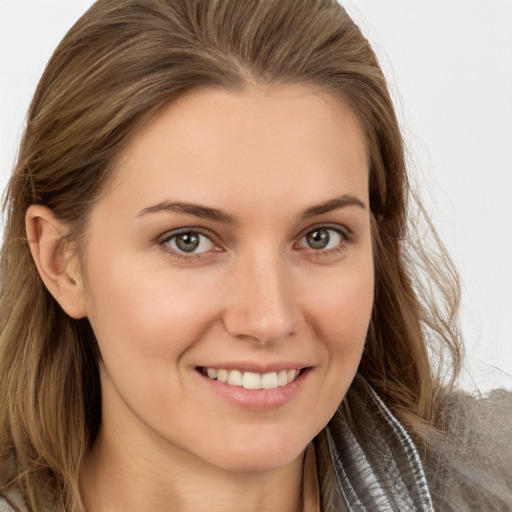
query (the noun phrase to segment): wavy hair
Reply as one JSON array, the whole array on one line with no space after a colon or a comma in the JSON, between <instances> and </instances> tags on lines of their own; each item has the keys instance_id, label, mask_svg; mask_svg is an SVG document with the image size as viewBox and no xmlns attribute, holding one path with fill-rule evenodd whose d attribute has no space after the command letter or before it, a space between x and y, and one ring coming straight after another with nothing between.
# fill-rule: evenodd
<instances>
[{"instance_id":1,"label":"wavy hair","mask_svg":"<svg viewBox=\"0 0 512 512\"><path fill-rule=\"evenodd\" d=\"M406 170L403 141L385 79L372 48L342 7L334 0L99 0L84 14L63 39L50 60L34 94L16 165L6 193L4 208L6 223L0 266L0 465L3 469L0 492L17 489L30 511L41 510L42 503L51 502L70 512L81 510L78 476L84 455L94 442L101 420L101 394L98 369L99 349L87 319L75 320L66 315L43 285L30 254L25 231L25 216L28 206L39 203L51 209L57 218L72 227L66 237L79 247L87 225L89 212L108 182L114 160L140 128L168 103L194 88L220 88L232 91L242 90L247 84L310 84L346 101L357 117L366 137L370 160L370 204L376 280L373 312L359 372L368 380L417 441L424 438L435 425L435 401L443 385L451 385L431 362L441 353L455 376L460 363L461 350L455 321L459 297L458 278L432 226L427 223L433 242L426 248L408 231L408 216L413 203Z\"/></svg>"}]
</instances>

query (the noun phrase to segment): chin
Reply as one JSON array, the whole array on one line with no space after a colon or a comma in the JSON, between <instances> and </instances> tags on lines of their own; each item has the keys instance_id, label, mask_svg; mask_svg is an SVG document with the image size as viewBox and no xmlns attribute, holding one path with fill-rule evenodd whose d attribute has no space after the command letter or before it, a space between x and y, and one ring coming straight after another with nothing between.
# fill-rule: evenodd
<instances>
[{"instance_id":1,"label":"chin","mask_svg":"<svg viewBox=\"0 0 512 512\"><path fill-rule=\"evenodd\" d=\"M305 449L314 436L305 435L300 437L296 435L290 436L288 432L271 435L266 434L253 435L250 440L235 437L229 441L229 445L220 450L216 449L214 453L208 453L205 457L211 464L226 471L235 472L264 472L278 469L285 466L302 457Z\"/></svg>"},{"instance_id":2,"label":"chin","mask_svg":"<svg viewBox=\"0 0 512 512\"><path fill-rule=\"evenodd\" d=\"M231 454L226 456L215 464L216 467L228 472L241 473L262 473L277 470L290 464L302 456L307 445L298 450L291 452L281 450L276 453L269 449L268 452L253 451L237 454Z\"/></svg>"}]
</instances>

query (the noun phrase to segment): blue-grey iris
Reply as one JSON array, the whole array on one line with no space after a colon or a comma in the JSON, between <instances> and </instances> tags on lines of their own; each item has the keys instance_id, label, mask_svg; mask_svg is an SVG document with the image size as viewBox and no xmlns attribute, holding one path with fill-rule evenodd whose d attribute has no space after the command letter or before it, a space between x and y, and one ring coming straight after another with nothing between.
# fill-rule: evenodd
<instances>
[{"instance_id":1,"label":"blue-grey iris","mask_svg":"<svg viewBox=\"0 0 512 512\"><path fill-rule=\"evenodd\" d=\"M191 252L195 251L198 247L200 243L200 238L198 234L193 232L189 232L187 233L183 233L176 236L175 239L176 246L183 252Z\"/></svg>"},{"instance_id":2,"label":"blue-grey iris","mask_svg":"<svg viewBox=\"0 0 512 512\"><path fill-rule=\"evenodd\" d=\"M323 249L328 245L330 240L330 236L328 230L324 229L319 229L309 232L306 236L306 240L309 246L314 249Z\"/></svg>"}]
</instances>

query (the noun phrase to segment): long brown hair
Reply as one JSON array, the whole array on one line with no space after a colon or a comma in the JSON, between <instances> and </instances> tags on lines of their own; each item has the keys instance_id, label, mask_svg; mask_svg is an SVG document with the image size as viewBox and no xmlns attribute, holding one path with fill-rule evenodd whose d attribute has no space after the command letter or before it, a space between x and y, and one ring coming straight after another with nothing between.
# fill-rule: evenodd
<instances>
[{"instance_id":1,"label":"long brown hair","mask_svg":"<svg viewBox=\"0 0 512 512\"><path fill-rule=\"evenodd\" d=\"M3 469L0 490L18 489L30 511L40 510L43 500L54 501L66 510L77 511L81 506L78 478L82 458L94 441L101 421L101 397L97 363L99 355L97 344L87 319L75 320L66 315L43 285L29 252L24 221L28 206L39 203L52 209L57 218L72 227L66 238L75 243L78 251L92 205L107 184L115 158L139 129L166 104L190 89L213 87L240 91L248 82L311 84L343 99L355 111L366 136L370 158L370 202L376 277L374 309L360 370L417 440L433 422L435 398L443 381L430 362L435 354L445 354L456 373L461 358L455 319L458 302L458 285L455 273L432 227L433 244L428 251L408 233L408 214L411 204L402 139L385 79L369 43L336 0L99 0L71 29L55 51L39 83L29 111L26 129L5 200L6 226L1 258L0 359L0 465Z\"/></svg>"}]
</instances>

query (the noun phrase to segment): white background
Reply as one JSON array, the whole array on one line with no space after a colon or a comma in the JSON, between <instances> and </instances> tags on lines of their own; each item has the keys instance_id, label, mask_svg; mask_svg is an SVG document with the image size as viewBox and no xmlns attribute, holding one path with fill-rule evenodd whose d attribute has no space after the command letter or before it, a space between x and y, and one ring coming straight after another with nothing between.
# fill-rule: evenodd
<instances>
[{"instance_id":1,"label":"white background","mask_svg":"<svg viewBox=\"0 0 512 512\"><path fill-rule=\"evenodd\" d=\"M418 174L425 203L462 276L463 290L463 329L472 373L482 389L503 385L512 388L512 335L509 325L512 313L512 0L356 0L343 2L348 11L372 43L387 76L406 138L412 170ZM0 186L3 191L14 160L26 111L38 79L52 51L69 27L93 2L89 0L0 0Z\"/></svg>"}]
</instances>

